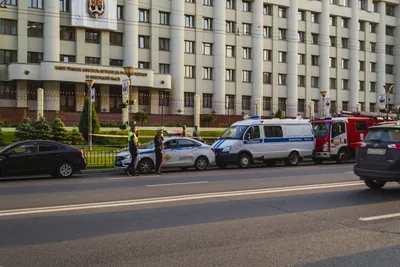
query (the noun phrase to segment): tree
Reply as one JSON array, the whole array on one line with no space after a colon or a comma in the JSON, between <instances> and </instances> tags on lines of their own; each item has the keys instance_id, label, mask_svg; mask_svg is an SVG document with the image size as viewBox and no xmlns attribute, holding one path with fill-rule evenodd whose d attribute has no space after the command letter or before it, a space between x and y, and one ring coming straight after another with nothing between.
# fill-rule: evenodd
<instances>
[{"instance_id":1,"label":"tree","mask_svg":"<svg viewBox=\"0 0 400 267\"><path fill-rule=\"evenodd\" d=\"M33 138L34 136L34 130L31 124L31 120L26 113L25 113L20 123L17 127L15 132L14 135L17 139L21 141L25 140L29 140Z\"/></svg>"},{"instance_id":2,"label":"tree","mask_svg":"<svg viewBox=\"0 0 400 267\"><path fill-rule=\"evenodd\" d=\"M83 144L84 140L84 139L81 133L77 129L73 129L69 134L69 141L70 141L72 145L79 145Z\"/></svg>"},{"instance_id":3,"label":"tree","mask_svg":"<svg viewBox=\"0 0 400 267\"><path fill-rule=\"evenodd\" d=\"M53 140L59 142L68 143L70 137L67 130L66 131L65 126L59 115L58 111L57 114L51 125L51 131Z\"/></svg>"},{"instance_id":4,"label":"tree","mask_svg":"<svg viewBox=\"0 0 400 267\"><path fill-rule=\"evenodd\" d=\"M281 109L279 108L277 112L275 114L274 118L285 119L285 117Z\"/></svg>"},{"instance_id":5,"label":"tree","mask_svg":"<svg viewBox=\"0 0 400 267\"><path fill-rule=\"evenodd\" d=\"M138 112L134 114L134 121L140 122L142 126L149 121L148 114L144 112L142 113L143 112Z\"/></svg>"},{"instance_id":6,"label":"tree","mask_svg":"<svg viewBox=\"0 0 400 267\"><path fill-rule=\"evenodd\" d=\"M0 145L3 146L4 144L3 133L1 127L0 129Z\"/></svg>"},{"instance_id":7,"label":"tree","mask_svg":"<svg viewBox=\"0 0 400 267\"><path fill-rule=\"evenodd\" d=\"M88 129L89 131L88 124L88 105L89 101L90 100L86 99L85 100L83 108L78 126L80 132L87 141L88 135ZM97 116L97 113L93 104L94 103L90 103L91 108L92 112L92 133L99 133L100 131L100 124L99 120Z\"/></svg>"},{"instance_id":8,"label":"tree","mask_svg":"<svg viewBox=\"0 0 400 267\"><path fill-rule=\"evenodd\" d=\"M50 126L47 122L45 118L42 116L35 122L32 125L34 129L33 132L33 137L34 139L43 140L50 140L52 137L52 131Z\"/></svg>"}]
</instances>

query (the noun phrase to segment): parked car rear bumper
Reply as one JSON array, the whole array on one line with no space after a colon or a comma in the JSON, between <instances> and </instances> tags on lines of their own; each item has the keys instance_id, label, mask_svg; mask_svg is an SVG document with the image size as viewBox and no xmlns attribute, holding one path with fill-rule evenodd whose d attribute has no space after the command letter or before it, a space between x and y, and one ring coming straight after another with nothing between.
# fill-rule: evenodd
<instances>
[{"instance_id":1,"label":"parked car rear bumper","mask_svg":"<svg viewBox=\"0 0 400 267\"><path fill-rule=\"evenodd\" d=\"M361 180L371 179L375 180L386 181L400 181L400 172L398 171L380 171L369 169L362 169L358 167L354 166L354 173L358 176L359 176Z\"/></svg>"}]
</instances>

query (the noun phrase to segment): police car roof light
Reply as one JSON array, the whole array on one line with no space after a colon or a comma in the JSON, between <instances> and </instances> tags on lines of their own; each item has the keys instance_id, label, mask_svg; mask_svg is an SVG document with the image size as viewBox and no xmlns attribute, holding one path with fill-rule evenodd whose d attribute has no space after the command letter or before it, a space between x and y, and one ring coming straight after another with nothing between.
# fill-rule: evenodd
<instances>
[{"instance_id":1,"label":"police car roof light","mask_svg":"<svg viewBox=\"0 0 400 267\"><path fill-rule=\"evenodd\" d=\"M332 117L328 116L323 119L327 120L332 120Z\"/></svg>"},{"instance_id":2,"label":"police car roof light","mask_svg":"<svg viewBox=\"0 0 400 267\"><path fill-rule=\"evenodd\" d=\"M261 117L257 115L253 115L252 117L251 115L251 119L261 119Z\"/></svg>"}]
</instances>

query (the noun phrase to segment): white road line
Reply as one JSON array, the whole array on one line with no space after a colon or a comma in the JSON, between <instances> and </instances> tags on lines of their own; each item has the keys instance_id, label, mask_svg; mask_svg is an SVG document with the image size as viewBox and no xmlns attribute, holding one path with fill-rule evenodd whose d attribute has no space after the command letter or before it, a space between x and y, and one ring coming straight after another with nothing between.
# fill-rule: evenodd
<instances>
[{"instance_id":1,"label":"white road line","mask_svg":"<svg viewBox=\"0 0 400 267\"><path fill-rule=\"evenodd\" d=\"M354 174L354 171L350 171L348 172L344 172L348 174L351 173L349 174Z\"/></svg>"},{"instance_id":2,"label":"white road line","mask_svg":"<svg viewBox=\"0 0 400 267\"><path fill-rule=\"evenodd\" d=\"M382 215L378 216L366 217L362 218L364 217L359 218L360 221L371 221L385 219L397 217L400 217L400 213L395 213L393 214Z\"/></svg>"},{"instance_id":3,"label":"white road line","mask_svg":"<svg viewBox=\"0 0 400 267\"><path fill-rule=\"evenodd\" d=\"M128 206L134 206L159 203L164 203L194 200L215 198L228 197L265 194L299 191L307 190L326 189L344 187L359 186L363 184L360 182L344 182L342 183L334 183L298 186L275 188L270 188L250 190L234 191L195 194L165 197L151 198L104 202L68 205L66 205L21 209L5 210L0 210L0 217L22 215L32 214L51 213L65 211L72 211L104 208Z\"/></svg>"},{"instance_id":4,"label":"white road line","mask_svg":"<svg viewBox=\"0 0 400 267\"><path fill-rule=\"evenodd\" d=\"M151 176L139 176L125 177L109 178L106 179L108 180L119 180L130 179L145 178L160 177L159 175L153 175Z\"/></svg>"},{"instance_id":5,"label":"white road line","mask_svg":"<svg viewBox=\"0 0 400 267\"><path fill-rule=\"evenodd\" d=\"M196 182L192 182L178 183L172 183L162 184L146 185L146 187L154 187L163 186L180 185L197 184L201 184L208 183L208 181L200 181Z\"/></svg>"}]
</instances>

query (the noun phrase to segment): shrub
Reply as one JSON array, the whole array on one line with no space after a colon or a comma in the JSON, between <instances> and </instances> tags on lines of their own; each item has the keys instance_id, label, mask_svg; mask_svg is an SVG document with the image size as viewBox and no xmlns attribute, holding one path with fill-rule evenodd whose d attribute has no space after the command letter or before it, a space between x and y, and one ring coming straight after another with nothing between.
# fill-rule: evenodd
<instances>
[{"instance_id":1,"label":"shrub","mask_svg":"<svg viewBox=\"0 0 400 267\"><path fill-rule=\"evenodd\" d=\"M134 114L134 121L139 122L140 122L142 126L149 121L149 119L147 113L143 112L142 114L142 112L138 112Z\"/></svg>"},{"instance_id":2,"label":"shrub","mask_svg":"<svg viewBox=\"0 0 400 267\"><path fill-rule=\"evenodd\" d=\"M32 138L34 139L43 140L48 140L52 139L52 133L51 128L44 117L41 117L41 118L32 124L33 130L33 134Z\"/></svg>"},{"instance_id":3,"label":"shrub","mask_svg":"<svg viewBox=\"0 0 400 267\"><path fill-rule=\"evenodd\" d=\"M79 130L79 131L83 136L86 141L88 137L88 112L88 108L90 102L90 104L92 115L92 133L99 133L100 131L100 124L95 107L88 99L85 99L84 105L83 108L78 126Z\"/></svg>"},{"instance_id":4,"label":"shrub","mask_svg":"<svg viewBox=\"0 0 400 267\"><path fill-rule=\"evenodd\" d=\"M65 128L65 126L58 113L57 113L56 117L53 121L51 125L51 131L53 140L58 142L62 142L68 144L70 144L70 136L68 132Z\"/></svg>"},{"instance_id":5,"label":"shrub","mask_svg":"<svg viewBox=\"0 0 400 267\"><path fill-rule=\"evenodd\" d=\"M277 109L279 110L275 113L274 118L285 119L285 117L281 109Z\"/></svg>"},{"instance_id":6,"label":"shrub","mask_svg":"<svg viewBox=\"0 0 400 267\"><path fill-rule=\"evenodd\" d=\"M2 129L0 127L0 146L6 145L5 144L5 142L4 142Z\"/></svg>"},{"instance_id":7,"label":"shrub","mask_svg":"<svg viewBox=\"0 0 400 267\"><path fill-rule=\"evenodd\" d=\"M84 139L82 135L77 129L73 129L69 134L69 142L73 145L82 145L84 143Z\"/></svg>"},{"instance_id":8,"label":"shrub","mask_svg":"<svg viewBox=\"0 0 400 267\"><path fill-rule=\"evenodd\" d=\"M207 114L204 118L203 120L208 126L209 128L210 126L211 125L217 120L215 119L217 119L215 115L211 114Z\"/></svg>"},{"instance_id":9,"label":"shrub","mask_svg":"<svg viewBox=\"0 0 400 267\"><path fill-rule=\"evenodd\" d=\"M14 134L15 137L20 141L29 140L33 138L34 136L34 130L31 124L31 120L27 115L26 113L25 113L23 118L19 125L18 125Z\"/></svg>"}]
</instances>

